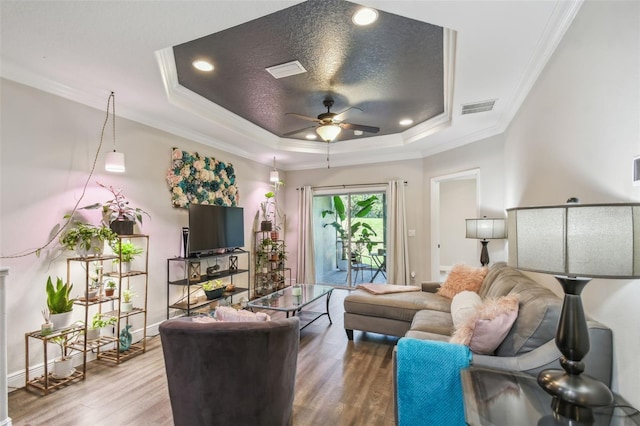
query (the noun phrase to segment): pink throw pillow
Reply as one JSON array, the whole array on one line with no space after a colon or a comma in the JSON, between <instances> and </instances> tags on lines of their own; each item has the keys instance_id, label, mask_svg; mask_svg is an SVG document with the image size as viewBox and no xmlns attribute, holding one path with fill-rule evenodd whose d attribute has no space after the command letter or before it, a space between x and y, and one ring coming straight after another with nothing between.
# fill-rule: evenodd
<instances>
[{"instance_id":1,"label":"pink throw pillow","mask_svg":"<svg viewBox=\"0 0 640 426\"><path fill-rule=\"evenodd\" d=\"M449 342L468 345L474 353L483 354L492 354L504 339L510 330L517 318L518 312L518 299L516 295L509 295L496 299L487 299L482 305L478 306L475 315L470 316L466 323L457 328Z\"/></svg>"},{"instance_id":2,"label":"pink throw pillow","mask_svg":"<svg viewBox=\"0 0 640 426\"><path fill-rule=\"evenodd\" d=\"M457 294L463 291L469 291L478 292L488 271L488 268L484 267L477 268L462 264L457 264L452 269L448 275L447 278L437 292L440 295L451 299Z\"/></svg>"},{"instance_id":3,"label":"pink throw pillow","mask_svg":"<svg viewBox=\"0 0 640 426\"><path fill-rule=\"evenodd\" d=\"M237 310L231 307L223 306L218 306L216 310L215 316L218 321L231 322L252 322L271 321L270 317L266 314L261 312L256 313L245 310Z\"/></svg>"}]
</instances>

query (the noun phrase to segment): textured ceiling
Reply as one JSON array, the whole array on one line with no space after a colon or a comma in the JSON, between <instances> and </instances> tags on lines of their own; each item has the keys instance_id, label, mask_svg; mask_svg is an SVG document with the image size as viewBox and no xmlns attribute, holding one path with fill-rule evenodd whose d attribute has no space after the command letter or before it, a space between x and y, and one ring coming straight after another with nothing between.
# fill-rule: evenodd
<instances>
[{"instance_id":1,"label":"textured ceiling","mask_svg":"<svg viewBox=\"0 0 640 426\"><path fill-rule=\"evenodd\" d=\"M313 124L285 113L295 113L314 117L326 111L322 100L329 98L336 102L330 111L338 113L355 106L340 118L345 122L380 127L379 135L398 133L408 128L398 125L401 119L410 117L416 125L444 113L443 64L443 28L390 13L379 12L378 21L363 28L352 23L352 15L362 6L339 0L311 0L237 26L173 47L179 84L277 136L311 127L311 131L301 131L288 137L304 139L306 134L313 133ZM308 72L279 79L274 78L264 68L298 60ZM215 64L215 70L209 74L195 69L191 62L204 58ZM352 130L343 130L336 141L373 135L356 136Z\"/></svg>"},{"instance_id":2,"label":"textured ceiling","mask_svg":"<svg viewBox=\"0 0 640 426\"><path fill-rule=\"evenodd\" d=\"M254 120L270 114L272 104L282 105L282 112L293 112L314 117L325 111L321 101L331 89L336 100L335 113L350 105L361 106L365 111L351 110L343 117L349 122L380 127L382 135L365 134L345 142L331 144L331 167L337 167L421 158L481 140L504 132L564 35L583 2L579 0L445 0L357 0L381 13L381 19L373 27L356 29L343 20L346 29L331 31L300 13L302 36L286 33L279 42L310 51L312 60L304 64L312 72L333 74L335 81L316 77L318 86L297 84L309 93L290 97L285 90L256 90L251 81L224 88L234 99L247 98L245 108L256 110ZM296 0L273 0L47 1L0 1L0 76L101 110L111 90L118 94L117 118L125 118L270 166L275 154L279 169L292 170L326 168L326 144L279 136L283 133L312 123L273 113L275 131L267 130L235 113L179 84L173 47L214 34L231 34L239 28L309 5ZM420 93L427 78L421 75L402 77L411 83L408 95L388 95L399 89L373 83L388 70L407 72L407 66L395 68L395 58L379 60L377 66L362 71L358 59L372 60L407 29L414 33L427 23L438 26L442 32L443 78L433 79L443 83L444 99L444 113L398 133L386 134L397 121L395 115L406 99L429 98ZM464 104L497 99L492 111L466 115L459 113ZM404 59L434 58L412 40L401 47ZM258 41L269 54L277 50L264 44L269 38L261 35L280 32L273 26L238 43L243 46ZM366 51L342 45L347 36L357 38L360 33L369 44ZM322 1L316 5L330 15L338 8L354 7L351 3ZM403 21L380 36L375 31L384 26L387 18ZM259 51L249 58L264 67L279 61L262 58ZM280 87L296 88L295 77L279 81ZM234 43L227 43L228 54L245 54ZM226 73L227 61L216 62L217 73ZM378 114L382 104L386 108L379 118L370 121L367 114ZM351 52L349 61L335 55L339 52ZM366 83L376 85L378 91L365 90ZM351 15L342 13L332 20L343 19ZM287 106L284 101L300 104Z\"/></svg>"}]
</instances>

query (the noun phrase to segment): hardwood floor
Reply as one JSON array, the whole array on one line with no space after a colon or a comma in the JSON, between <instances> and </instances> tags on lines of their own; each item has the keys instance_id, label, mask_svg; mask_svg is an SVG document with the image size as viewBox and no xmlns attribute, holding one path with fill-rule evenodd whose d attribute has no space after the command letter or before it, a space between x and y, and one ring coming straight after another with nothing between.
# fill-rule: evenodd
<instances>
[{"instance_id":1,"label":"hardwood floor","mask_svg":"<svg viewBox=\"0 0 640 426\"><path fill-rule=\"evenodd\" d=\"M398 339L377 334L356 332L354 341L348 342L343 326L343 300L348 291L334 290L330 310L334 324L330 326L326 315L303 330L301 336L292 424L296 426L319 425L395 425L392 382L392 351ZM136 425L173 425L166 382L160 338L156 336L149 339L146 353L117 366L98 361L87 363L87 379L46 396L39 396L22 388L9 394L9 413L14 425L93 425L97 426ZM320 312L324 309L324 298L309 307Z\"/></svg>"}]
</instances>

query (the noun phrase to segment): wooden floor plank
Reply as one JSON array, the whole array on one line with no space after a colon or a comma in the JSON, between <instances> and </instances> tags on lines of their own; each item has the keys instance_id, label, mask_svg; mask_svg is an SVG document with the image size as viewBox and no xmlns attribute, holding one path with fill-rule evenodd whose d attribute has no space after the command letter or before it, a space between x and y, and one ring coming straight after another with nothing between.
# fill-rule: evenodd
<instances>
[{"instance_id":1,"label":"wooden floor plank","mask_svg":"<svg viewBox=\"0 0 640 426\"><path fill-rule=\"evenodd\" d=\"M332 326L325 315L301 332L292 423L293 426L337 425L394 426L392 379L392 354L397 338L368 333L355 332L355 341L347 341L343 325L343 300L348 291L335 289L331 298ZM116 366L102 361L87 363L87 379L46 396L40 396L22 389L9 393L9 415L16 426L48 425L65 426L173 425L160 340L158 336L148 338L146 353ZM324 310L324 298L314 303L309 309L320 311ZM282 313L268 312L275 318Z\"/></svg>"}]
</instances>

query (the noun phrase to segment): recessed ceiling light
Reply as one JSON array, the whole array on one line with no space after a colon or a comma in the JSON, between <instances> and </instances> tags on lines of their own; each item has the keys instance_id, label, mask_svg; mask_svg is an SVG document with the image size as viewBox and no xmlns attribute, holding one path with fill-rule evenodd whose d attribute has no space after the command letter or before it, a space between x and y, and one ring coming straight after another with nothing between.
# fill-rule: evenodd
<instances>
[{"instance_id":1,"label":"recessed ceiling light","mask_svg":"<svg viewBox=\"0 0 640 426\"><path fill-rule=\"evenodd\" d=\"M363 26L369 25L376 21L378 17L378 13L375 9L367 8L361 8L353 15L352 20L356 25Z\"/></svg>"},{"instance_id":2,"label":"recessed ceiling light","mask_svg":"<svg viewBox=\"0 0 640 426\"><path fill-rule=\"evenodd\" d=\"M414 120L407 118L399 121L399 124L402 126L407 126L412 124Z\"/></svg>"},{"instance_id":3,"label":"recessed ceiling light","mask_svg":"<svg viewBox=\"0 0 640 426\"><path fill-rule=\"evenodd\" d=\"M201 71L209 72L213 70L214 68L213 64L204 60L197 60L192 63L192 64L195 68Z\"/></svg>"},{"instance_id":4,"label":"recessed ceiling light","mask_svg":"<svg viewBox=\"0 0 640 426\"><path fill-rule=\"evenodd\" d=\"M310 133L305 136L307 138L305 139L313 140L317 138L316 134Z\"/></svg>"},{"instance_id":5,"label":"recessed ceiling light","mask_svg":"<svg viewBox=\"0 0 640 426\"><path fill-rule=\"evenodd\" d=\"M359 136L363 134L363 131L361 130L354 130L354 135Z\"/></svg>"}]
</instances>

